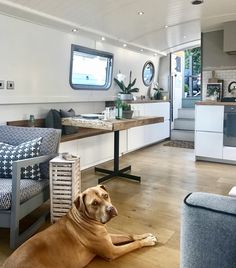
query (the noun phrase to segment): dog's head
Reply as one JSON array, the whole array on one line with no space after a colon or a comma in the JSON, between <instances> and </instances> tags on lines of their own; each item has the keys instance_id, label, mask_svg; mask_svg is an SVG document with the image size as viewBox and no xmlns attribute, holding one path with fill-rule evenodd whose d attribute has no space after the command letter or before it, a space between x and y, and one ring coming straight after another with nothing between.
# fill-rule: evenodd
<instances>
[{"instance_id":1,"label":"dog's head","mask_svg":"<svg viewBox=\"0 0 236 268\"><path fill-rule=\"evenodd\" d=\"M108 193L106 189L103 185L97 185L99 186L89 188L80 194L74 203L80 214L84 215L83 214L92 219L100 222L104 224L114 217L117 216L117 210L112 204Z\"/></svg>"}]
</instances>

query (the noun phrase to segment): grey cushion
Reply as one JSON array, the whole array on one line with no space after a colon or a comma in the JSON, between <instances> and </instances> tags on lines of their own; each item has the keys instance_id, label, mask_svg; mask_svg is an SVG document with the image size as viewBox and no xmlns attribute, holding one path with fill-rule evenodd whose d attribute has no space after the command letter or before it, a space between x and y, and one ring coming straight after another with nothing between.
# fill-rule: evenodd
<instances>
[{"instance_id":1,"label":"grey cushion","mask_svg":"<svg viewBox=\"0 0 236 268\"><path fill-rule=\"evenodd\" d=\"M26 201L39 193L48 186L49 182L50 181L46 179L44 180L39 180L39 181L27 179L21 179L20 184L20 203L22 203ZM6 179L2 178L1 180L0 178L0 209L10 209L11 205L12 197L12 179Z\"/></svg>"},{"instance_id":2,"label":"grey cushion","mask_svg":"<svg viewBox=\"0 0 236 268\"><path fill-rule=\"evenodd\" d=\"M61 132L60 130L50 128L18 127L12 126L0 125L0 142L8 143L9 144L14 145L18 145L24 142L29 141L33 139L41 137L43 138L42 143L40 149L40 155L45 155L54 154L58 152L58 144L60 140ZM48 178L48 163L40 166L43 177Z\"/></svg>"},{"instance_id":3,"label":"grey cushion","mask_svg":"<svg viewBox=\"0 0 236 268\"><path fill-rule=\"evenodd\" d=\"M181 234L181 268L236 268L236 198L213 194L197 192L189 195L185 198L182 211Z\"/></svg>"},{"instance_id":4,"label":"grey cushion","mask_svg":"<svg viewBox=\"0 0 236 268\"><path fill-rule=\"evenodd\" d=\"M39 156L40 152L40 146L42 142L42 137L39 137L39 138L29 141L20 144L16 146L5 143L0 142L0 177L5 178L11 178L12 176L12 164L14 161L24 159L31 158ZM23 168L22 171L21 178L29 179L40 179L40 172L39 165L35 165L31 166L26 167L28 168Z\"/></svg>"},{"instance_id":5,"label":"grey cushion","mask_svg":"<svg viewBox=\"0 0 236 268\"><path fill-rule=\"evenodd\" d=\"M48 113L45 119L45 127L48 128L62 129L61 118L60 112L54 109L51 109Z\"/></svg>"},{"instance_id":6,"label":"grey cushion","mask_svg":"<svg viewBox=\"0 0 236 268\"><path fill-rule=\"evenodd\" d=\"M66 135L73 134L78 132L78 128L77 127L69 126L63 126L62 131L63 134ZM68 111L60 110L60 113L62 118L65 117L71 117L75 116L75 111L72 109L71 109Z\"/></svg>"}]
</instances>

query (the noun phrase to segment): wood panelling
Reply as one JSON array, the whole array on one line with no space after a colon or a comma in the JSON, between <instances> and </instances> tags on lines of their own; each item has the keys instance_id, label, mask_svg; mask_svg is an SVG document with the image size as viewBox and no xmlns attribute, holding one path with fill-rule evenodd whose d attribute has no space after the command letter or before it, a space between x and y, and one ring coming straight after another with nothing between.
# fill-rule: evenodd
<instances>
[{"instance_id":1,"label":"wood panelling","mask_svg":"<svg viewBox=\"0 0 236 268\"><path fill-rule=\"evenodd\" d=\"M132 174L141 175L142 179L141 183L132 182L128 180L119 178L115 178L105 183L105 185L109 192L114 205L117 207L119 214L107 224L109 230L113 232L135 233L139 234L141 233L150 232L157 235L159 241L156 247L143 248L122 257L112 262L107 262L97 256L87 267L90 268L134 268L179 268L179 248L181 213L181 208L184 197L190 192L199 191L209 192L227 195L232 186L236 185L235 172L236 174L236 166L209 162L194 161L194 150L190 149L177 148L165 146L161 143L156 145L150 146L145 148L123 156L120 161L121 167L132 163ZM9 233L5 230L0 228L0 266L11 251L8 248ZM100 174L93 173L95 169L91 168L82 172L82 190L88 187L96 185ZM100 165L105 168L112 168L113 161Z\"/></svg>"}]
</instances>

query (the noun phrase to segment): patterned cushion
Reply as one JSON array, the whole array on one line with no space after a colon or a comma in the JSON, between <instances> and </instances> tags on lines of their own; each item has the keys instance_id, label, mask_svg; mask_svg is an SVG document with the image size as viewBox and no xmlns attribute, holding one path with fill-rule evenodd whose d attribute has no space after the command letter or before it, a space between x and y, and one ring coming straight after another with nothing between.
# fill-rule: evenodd
<instances>
[{"instance_id":1,"label":"patterned cushion","mask_svg":"<svg viewBox=\"0 0 236 268\"><path fill-rule=\"evenodd\" d=\"M40 155L46 155L56 153L58 149L58 145L60 138L61 131L60 130L44 128L24 127L8 126L4 125L0 125L0 142L9 143L7 144L15 145L15 146L20 144L24 142L30 141L37 138L42 137L43 137L43 139L40 151Z\"/></svg>"},{"instance_id":2,"label":"patterned cushion","mask_svg":"<svg viewBox=\"0 0 236 268\"><path fill-rule=\"evenodd\" d=\"M16 146L0 142L0 177L5 178L11 178L12 176L12 163L17 160L31 158L39 156L40 152L40 146L42 142L42 137L29 141L28 141ZM39 165L32 165L34 166L29 166L26 168L22 168L22 171L21 178L26 179L40 179L40 174Z\"/></svg>"},{"instance_id":3,"label":"patterned cushion","mask_svg":"<svg viewBox=\"0 0 236 268\"><path fill-rule=\"evenodd\" d=\"M35 139L39 137L43 137L42 146L41 144L40 151L40 155L46 155L53 154L57 153L61 135L61 130L54 129L50 128L26 127L18 127L14 126L0 125L0 142L9 143L7 144L15 145L15 146L28 141ZM41 173L43 178L49 178L49 162L40 165Z\"/></svg>"},{"instance_id":4,"label":"patterned cushion","mask_svg":"<svg viewBox=\"0 0 236 268\"><path fill-rule=\"evenodd\" d=\"M21 179L20 184L20 203L22 203L41 192L43 189L47 187L49 183L48 179L38 181L34 180L26 179ZM12 179L8 179L2 178L0 180L0 209L4 209L5 210L10 208L11 206L11 202L12 196L11 191L12 193Z\"/></svg>"}]
</instances>

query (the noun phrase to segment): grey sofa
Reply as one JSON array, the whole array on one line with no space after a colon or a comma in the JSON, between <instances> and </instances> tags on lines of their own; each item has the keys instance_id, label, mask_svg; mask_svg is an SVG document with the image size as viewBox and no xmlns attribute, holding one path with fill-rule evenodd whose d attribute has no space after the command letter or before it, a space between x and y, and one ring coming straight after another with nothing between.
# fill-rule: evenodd
<instances>
[{"instance_id":1,"label":"grey sofa","mask_svg":"<svg viewBox=\"0 0 236 268\"><path fill-rule=\"evenodd\" d=\"M181 234L181 268L236 268L236 198L231 197L199 192L188 195L185 199L182 209Z\"/></svg>"},{"instance_id":2,"label":"grey sofa","mask_svg":"<svg viewBox=\"0 0 236 268\"><path fill-rule=\"evenodd\" d=\"M40 206L49 199L49 169L48 165L50 160L57 155L61 134L61 130L42 128L19 127L0 125L0 157L2 157L0 161L0 170L1 174L0 181L0 228L10 228L10 247L14 249L22 243L36 231L44 221L49 210L45 211L31 226L22 233L19 233L19 221L24 217ZM39 140L40 149L35 157L12 161L11 175L2 172L7 170L4 157L11 157L15 159L15 154L20 155L23 150L27 151L33 139ZM32 171L31 167L35 168L36 166L40 172L40 178L34 179L27 170ZM24 174L23 171L31 176L22 178ZM3 151L5 147L9 151ZM25 149L24 145L29 146ZM8 166L8 171L10 170Z\"/></svg>"}]
</instances>

